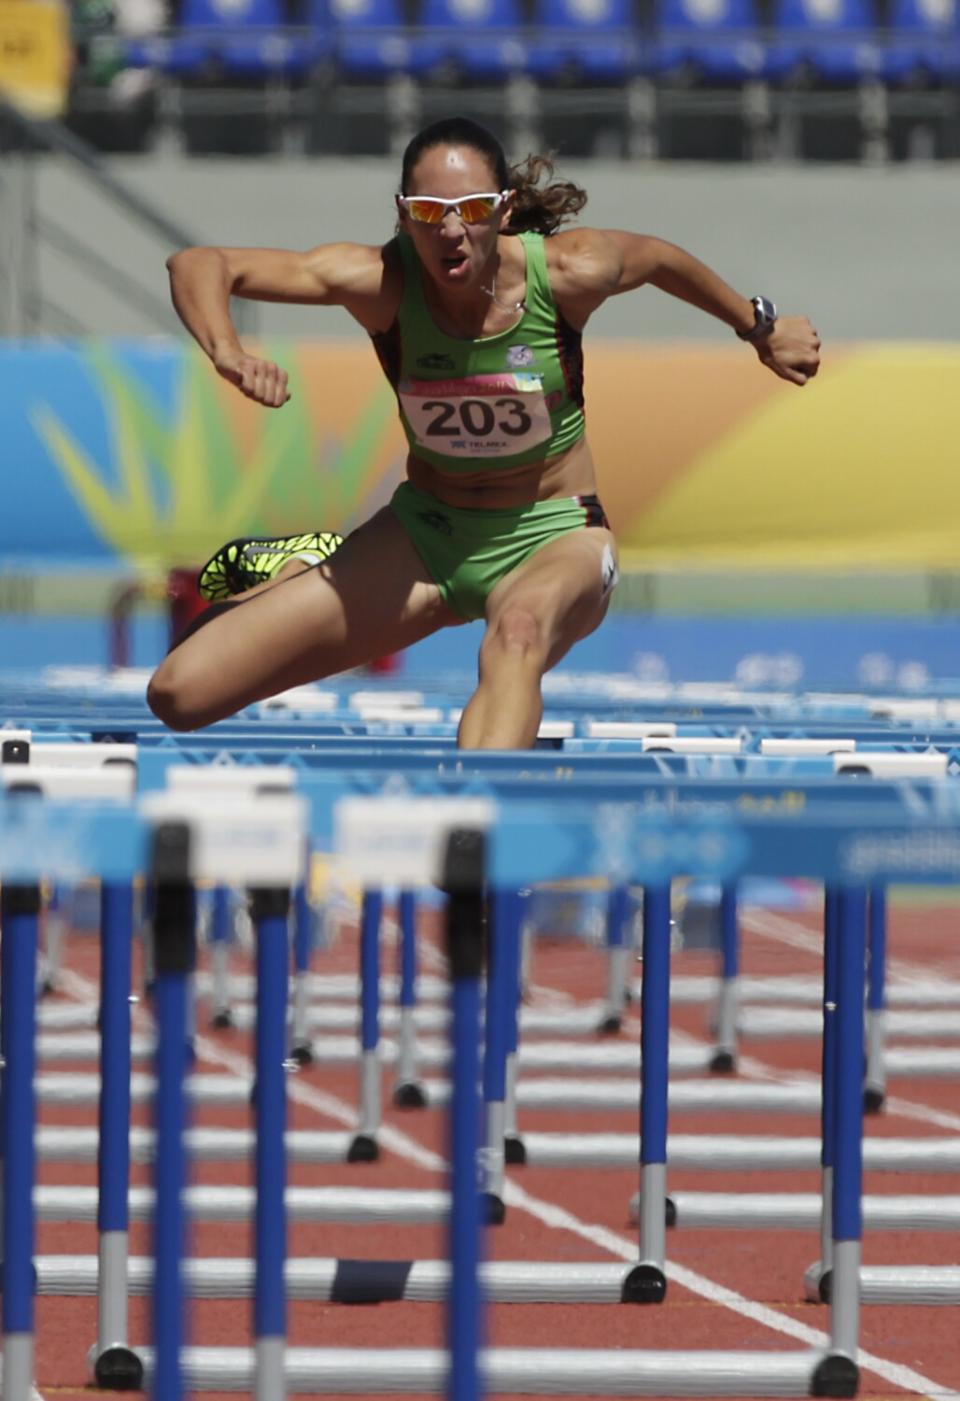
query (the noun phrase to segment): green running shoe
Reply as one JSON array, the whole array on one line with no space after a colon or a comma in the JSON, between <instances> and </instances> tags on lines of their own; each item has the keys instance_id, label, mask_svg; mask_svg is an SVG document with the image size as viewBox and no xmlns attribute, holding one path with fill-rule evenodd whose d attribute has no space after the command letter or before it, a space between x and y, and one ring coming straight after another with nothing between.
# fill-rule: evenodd
<instances>
[{"instance_id":1,"label":"green running shoe","mask_svg":"<svg viewBox=\"0 0 960 1401\"><path fill-rule=\"evenodd\" d=\"M201 570L196 583L200 594L207 601L222 601L272 579L287 562L298 557L313 565L331 556L344 541L341 535L329 531L269 539L243 538L229 542L219 549Z\"/></svg>"}]
</instances>

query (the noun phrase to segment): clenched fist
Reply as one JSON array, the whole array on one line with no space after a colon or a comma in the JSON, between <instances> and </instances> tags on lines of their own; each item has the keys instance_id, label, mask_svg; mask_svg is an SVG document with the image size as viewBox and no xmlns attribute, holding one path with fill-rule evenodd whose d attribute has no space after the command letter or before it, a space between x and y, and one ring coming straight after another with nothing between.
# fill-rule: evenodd
<instances>
[{"instance_id":1,"label":"clenched fist","mask_svg":"<svg viewBox=\"0 0 960 1401\"><path fill-rule=\"evenodd\" d=\"M233 384L248 398L267 407L279 408L290 399L287 372L272 362L246 353L241 350L232 350L219 353L215 356L213 362L218 373L229 382Z\"/></svg>"},{"instance_id":2,"label":"clenched fist","mask_svg":"<svg viewBox=\"0 0 960 1401\"><path fill-rule=\"evenodd\" d=\"M821 344L818 334L807 317L803 316L779 317L768 334L754 343L759 359L778 376L798 385L805 385L817 372L820 361L819 353Z\"/></svg>"}]
</instances>

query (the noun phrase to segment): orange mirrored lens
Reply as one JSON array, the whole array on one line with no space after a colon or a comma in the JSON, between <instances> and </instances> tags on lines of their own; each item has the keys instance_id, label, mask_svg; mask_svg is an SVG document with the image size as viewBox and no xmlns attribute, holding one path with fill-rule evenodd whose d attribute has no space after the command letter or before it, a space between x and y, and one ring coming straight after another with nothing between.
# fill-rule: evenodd
<instances>
[{"instance_id":1,"label":"orange mirrored lens","mask_svg":"<svg viewBox=\"0 0 960 1401\"><path fill-rule=\"evenodd\" d=\"M445 206L441 201L408 199L405 204L409 214L414 221L429 224L436 224L441 222L445 212Z\"/></svg>"},{"instance_id":2,"label":"orange mirrored lens","mask_svg":"<svg viewBox=\"0 0 960 1401\"><path fill-rule=\"evenodd\" d=\"M496 207L497 202L493 197L485 196L465 200L458 206L461 218L465 223L470 224L484 221L491 217Z\"/></svg>"},{"instance_id":3,"label":"orange mirrored lens","mask_svg":"<svg viewBox=\"0 0 960 1401\"><path fill-rule=\"evenodd\" d=\"M472 224L482 222L490 218L496 209L499 201L496 195L472 196L458 202L429 197L407 197L404 202L410 217L417 222L434 225L441 223L448 210L456 212L465 224Z\"/></svg>"}]
</instances>

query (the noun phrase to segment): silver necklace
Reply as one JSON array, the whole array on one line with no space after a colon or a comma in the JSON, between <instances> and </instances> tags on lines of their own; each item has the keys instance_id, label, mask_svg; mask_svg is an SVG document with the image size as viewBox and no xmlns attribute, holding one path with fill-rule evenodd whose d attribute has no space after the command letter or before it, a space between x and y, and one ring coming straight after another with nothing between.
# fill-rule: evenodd
<instances>
[{"instance_id":1,"label":"silver necklace","mask_svg":"<svg viewBox=\"0 0 960 1401\"><path fill-rule=\"evenodd\" d=\"M505 302L498 298L496 294L496 274L494 274L492 285L490 288L480 287L491 299L496 306L506 311L515 313L526 309L525 297L518 301L512 302Z\"/></svg>"}]
</instances>

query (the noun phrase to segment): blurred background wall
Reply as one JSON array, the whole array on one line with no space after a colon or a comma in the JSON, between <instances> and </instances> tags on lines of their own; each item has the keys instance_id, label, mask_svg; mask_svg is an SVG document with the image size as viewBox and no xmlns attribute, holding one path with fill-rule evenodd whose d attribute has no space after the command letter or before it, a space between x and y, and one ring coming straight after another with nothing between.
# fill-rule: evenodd
<instances>
[{"instance_id":1,"label":"blurred background wall","mask_svg":"<svg viewBox=\"0 0 960 1401\"><path fill-rule=\"evenodd\" d=\"M766 290L784 310L803 310L814 316L827 341L954 339L960 334L960 279L955 274L957 240L960 236L960 163L904 163L880 167L583 160L560 156L558 170L588 189L585 223L652 232L690 248L740 288ZM167 307L167 279L163 263L178 230L193 241L302 248L328 241L381 242L391 235L400 159L224 158L146 155L105 158L105 168L135 194L156 207L177 227L166 236L149 231L111 203L82 167L56 156L33 158L26 165L37 222L68 222L73 237L98 249L108 247L110 267L156 295L160 305L146 309L130 299L126 284L104 282L79 269L66 252L42 240L30 253L49 300L68 305L79 326L94 334L149 334L179 325ZM589 335L729 342L728 328L653 290L609 301L593 319ZM260 305L256 323L266 332L312 337L363 335L344 312ZM4 161L5 183L14 185L18 160L11 153Z\"/></svg>"}]
</instances>

